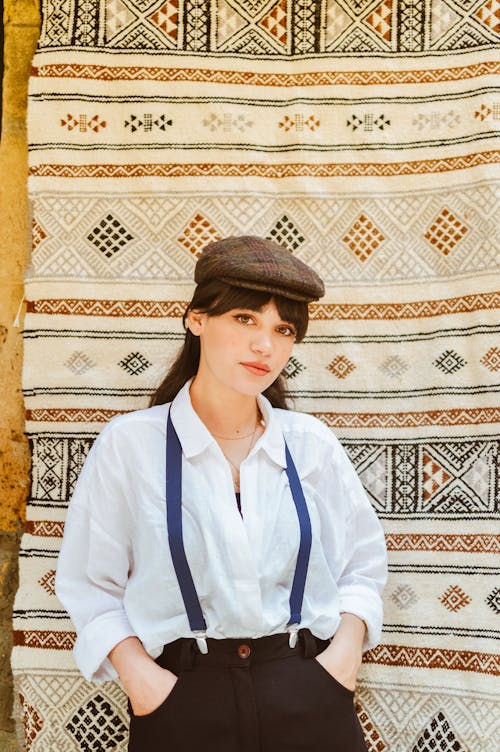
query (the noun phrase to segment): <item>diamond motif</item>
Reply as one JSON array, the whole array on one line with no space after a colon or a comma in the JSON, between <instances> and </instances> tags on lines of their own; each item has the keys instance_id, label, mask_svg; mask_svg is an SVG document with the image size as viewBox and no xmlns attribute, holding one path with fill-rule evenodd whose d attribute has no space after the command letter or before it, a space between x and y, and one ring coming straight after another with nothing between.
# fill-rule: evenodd
<instances>
[{"instance_id":1,"label":"diamond motif","mask_svg":"<svg viewBox=\"0 0 500 752\"><path fill-rule=\"evenodd\" d=\"M340 6L336 0L327 0L326 21L325 36L326 46L332 42L346 30L352 23L352 19Z\"/></svg>"},{"instance_id":2,"label":"diamond motif","mask_svg":"<svg viewBox=\"0 0 500 752\"><path fill-rule=\"evenodd\" d=\"M155 127L164 132L166 131L166 126L172 126L173 122L172 119L166 119L167 116L164 114L154 117L152 113L144 113L142 119L138 116L132 114L129 116L129 120L125 120L123 127L130 128L132 134L142 128L144 133L152 132Z\"/></svg>"},{"instance_id":3,"label":"diamond motif","mask_svg":"<svg viewBox=\"0 0 500 752\"><path fill-rule=\"evenodd\" d=\"M437 40L452 28L455 24L461 20L461 16L456 13L444 0L433 0L432 6L430 27L431 31L431 39L434 44Z\"/></svg>"},{"instance_id":4,"label":"diamond motif","mask_svg":"<svg viewBox=\"0 0 500 752\"><path fill-rule=\"evenodd\" d=\"M452 374L459 370L466 365L467 361L464 359L453 350L446 350L432 363L446 374Z\"/></svg>"},{"instance_id":5,"label":"diamond motif","mask_svg":"<svg viewBox=\"0 0 500 752\"><path fill-rule=\"evenodd\" d=\"M221 235L217 229L211 224L211 222L200 213L196 213L181 235L176 240L180 243L192 253L195 257L199 257L204 246L211 242L221 239Z\"/></svg>"},{"instance_id":6,"label":"diamond motif","mask_svg":"<svg viewBox=\"0 0 500 752\"><path fill-rule=\"evenodd\" d=\"M131 375L138 375L146 370L151 364L142 354L135 352L136 353L131 353L118 364Z\"/></svg>"},{"instance_id":7,"label":"diamond motif","mask_svg":"<svg viewBox=\"0 0 500 752\"><path fill-rule=\"evenodd\" d=\"M55 580L56 570L50 570L43 575L37 582L51 595L55 595Z\"/></svg>"},{"instance_id":8,"label":"diamond motif","mask_svg":"<svg viewBox=\"0 0 500 752\"><path fill-rule=\"evenodd\" d=\"M480 360L481 363L492 372L498 371L500 368L500 348L495 346L490 348Z\"/></svg>"},{"instance_id":9,"label":"diamond motif","mask_svg":"<svg viewBox=\"0 0 500 752\"><path fill-rule=\"evenodd\" d=\"M347 377L357 366L349 360L346 356L338 354L330 363L327 368L335 377L339 379L343 379Z\"/></svg>"},{"instance_id":10,"label":"diamond motif","mask_svg":"<svg viewBox=\"0 0 500 752\"><path fill-rule=\"evenodd\" d=\"M487 605L495 612L500 614L500 587L496 587L492 592L487 595L486 601Z\"/></svg>"},{"instance_id":11,"label":"diamond motif","mask_svg":"<svg viewBox=\"0 0 500 752\"><path fill-rule=\"evenodd\" d=\"M177 40L178 26L178 10L179 4L178 0L169 0L150 16L151 22L161 30L169 37L175 41Z\"/></svg>"},{"instance_id":12,"label":"diamond motif","mask_svg":"<svg viewBox=\"0 0 500 752\"><path fill-rule=\"evenodd\" d=\"M33 252L37 248L39 244L43 242L47 238L47 234L44 230L42 226L35 220L33 220L32 225L32 246Z\"/></svg>"},{"instance_id":13,"label":"diamond motif","mask_svg":"<svg viewBox=\"0 0 500 752\"><path fill-rule=\"evenodd\" d=\"M417 596L409 584L401 584L391 593L391 599L398 608L405 610L417 603Z\"/></svg>"},{"instance_id":14,"label":"diamond motif","mask_svg":"<svg viewBox=\"0 0 500 752\"><path fill-rule=\"evenodd\" d=\"M305 366L301 363L293 356L289 358L289 359L285 367L282 372L286 379L293 379L300 373L305 369Z\"/></svg>"},{"instance_id":15,"label":"diamond motif","mask_svg":"<svg viewBox=\"0 0 500 752\"><path fill-rule=\"evenodd\" d=\"M218 46L222 45L234 34L245 26L246 24L243 18L224 0L220 0L217 9L217 13L216 17L217 21L217 42Z\"/></svg>"},{"instance_id":16,"label":"diamond motif","mask_svg":"<svg viewBox=\"0 0 500 752\"><path fill-rule=\"evenodd\" d=\"M68 132L78 128L79 132L85 133L89 130L98 133L101 128L107 127L107 122L100 119L100 116L96 115L90 117L85 113L80 113L77 118L68 113L66 119L62 118L60 120L60 125L67 128Z\"/></svg>"},{"instance_id":17,"label":"diamond motif","mask_svg":"<svg viewBox=\"0 0 500 752\"><path fill-rule=\"evenodd\" d=\"M376 226L365 214L361 214L344 236L342 240L357 257L363 262L378 248L385 239L385 237L382 233Z\"/></svg>"},{"instance_id":18,"label":"diamond motif","mask_svg":"<svg viewBox=\"0 0 500 752\"><path fill-rule=\"evenodd\" d=\"M70 357L64 364L66 367L76 375L82 375L96 365L88 356L83 353L79 351L75 351Z\"/></svg>"},{"instance_id":19,"label":"diamond motif","mask_svg":"<svg viewBox=\"0 0 500 752\"><path fill-rule=\"evenodd\" d=\"M365 708L360 705L360 703L356 703L356 711L363 730L363 736L368 745L369 749L373 752L383 752L387 749L387 745L382 738L378 730L370 718Z\"/></svg>"},{"instance_id":20,"label":"diamond motif","mask_svg":"<svg viewBox=\"0 0 500 752\"><path fill-rule=\"evenodd\" d=\"M106 10L105 14L106 20L105 33L106 37L106 41L108 41L118 34L123 29L134 21L136 17L124 3L119 0L106 0Z\"/></svg>"},{"instance_id":21,"label":"diamond motif","mask_svg":"<svg viewBox=\"0 0 500 752\"><path fill-rule=\"evenodd\" d=\"M365 20L365 22L372 27L375 31L380 36L386 41L391 42L391 34L392 4L392 0L384 0Z\"/></svg>"},{"instance_id":22,"label":"diamond motif","mask_svg":"<svg viewBox=\"0 0 500 752\"><path fill-rule=\"evenodd\" d=\"M489 0L476 11L474 15L487 27L496 34L500 33L500 2L497 0Z\"/></svg>"},{"instance_id":23,"label":"diamond motif","mask_svg":"<svg viewBox=\"0 0 500 752\"><path fill-rule=\"evenodd\" d=\"M259 23L260 26L268 31L281 45L286 46L287 42L287 0L280 0L263 19Z\"/></svg>"},{"instance_id":24,"label":"diamond motif","mask_svg":"<svg viewBox=\"0 0 500 752\"><path fill-rule=\"evenodd\" d=\"M97 694L87 704L76 711L66 725L66 729L72 734L83 752L94 752L98 749L112 749L118 746L126 737L127 730L121 719L107 700L101 694Z\"/></svg>"},{"instance_id":25,"label":"diamond motif","mask_svg":"<svg viewBox=\"0 0 500 752\"><path fill-rule=\"evenodd\" d=\"M224 133L229 133L235 130L241 133L254 125L254 122L247 119L244 114L233 115L230 113L225 113L222 117L212 112L209 117L204 119L202 122L204 126L209 128L211 132L221 129Z\"/></svg>"},{"instance_id":26,"label":"diamond motif","mask_svg":"<svg viewBox=\"0 0 500 752\"><path fill-rule=\"evenodd\" d=\"M421 735L412 749L412 752L466 752L465 748L459 743L447 720L442 711L439 711L435 718L433 718Z\"/></svg>"},{"instance_id":27,"label":"diamond motif","mask_svg":"<svg viewBox=\"0 0 500 752\"><path fill-rule=\"evenodd\" d=\"M299 230L288 216L285 213L276 223L269 233L271 239L293 252L306 240Z\"/></svg>"},{"instance_id":28,"label":"diamond motif","mask_svg":"<svg viewBox=\"0 0 500 752\"><path fill-rule=\"evenodd\" d=\"M432 246L438 250L446 256L463 238L468 231L468 227L452 214L450 210L444 207L431 224L424 236Z\"/></svg>"},{"instance_id":29,"label":"diamond motif","mask_svg":"<svg viewBox=\"0 0 500 752\"><path fill-rule=\"evenodd\" d=\"M435 459L425 452L423 455L423 500L426 501L430 499L442 486L450 480L452 476L443 468L437 463Z\"/></svg>"},{"instance_id":30,"label":"diamond motif","mask_svg":"<svg viewBox=\"0 0 500 752\"><path fill-rule=\"evenodd\" d=\"M86 238L107 258L111 258L132 240L135 238L123 225L118 219L111 214L107 214L93 229Z\"/></svg>"},{"instance_id":31,"label":"diamond motif","mask_svg":"<svg viewBox=\"0 0 500 752\"><path fill-rule=\"evenodd\" d=\"M407 363L398 356L394 355L389 357L380 365L379 370L385 373L391 378L400 378L403 373L407 371L409 367Z\"/></svg>"},{"instance_id":32,"label":"diamond motif","mask_svg":"<svg viewBox=\"0 0 500 752\"><path fill-rule=\"evenodd\" d=\"M24 736L25 748L26 752L30 751L36 737L42 729L44 721L34 707L29 704L21 693L19 695L20 702L23 708Z\"/></svg>"},{"instance_id":33,"label":"diamond motif","mask_svg":"<svg viewBox=\"0 0 500 752\"><path fill-rule=\"evenodd\" d=\"M459 586L455 585L448 588L439 599L442 604L450 611L457 612L472 602L470 598Z\"/></svg>"}]
</instances>

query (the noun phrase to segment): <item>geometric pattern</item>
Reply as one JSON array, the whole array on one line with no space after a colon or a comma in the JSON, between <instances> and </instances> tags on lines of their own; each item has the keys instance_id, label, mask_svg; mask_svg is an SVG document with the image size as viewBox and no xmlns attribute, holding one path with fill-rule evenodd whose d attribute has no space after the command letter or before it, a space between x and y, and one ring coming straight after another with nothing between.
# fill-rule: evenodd
<instances>
[{"instance_id":1,"label":"geometric pattern","mask_svg":"<svg viewBox=\"0 0 500 752\"><path fill-rule=\"evenodd\" d=\"M43 20L39 49L51 49L70 44L76 47L150 51L174 54L178 50L224 54L233 53L252 55L336 55L354 53L361 55L390 51L394 54L409 52L466 50L493 45L500 28L498 16L498 0L474 3L463 0L424 0L420 3L404 0L396 4L394 13L392 0L360 0L351 4L327 0L305 0L299 3L283 0L271 2L242 0L213 0L209 4L203 0L153 0L146 2L133 2L129 0L107 0L103 3L89 3L84 0L65 0L60 3L42 0ZM430 33L425 33L425 19L430 19Z\"/></svg>"},{"instance_id":2,"label":"geometric pattern","mask_svg":"<svg viewBox=\"0 0 500 752\"><path fill-rule=\"evenodd\" d=\"M394 444L381 445L344 439L342 443L355 467L378 515L382 518L460 519L485 518L500 513L500 446L498 440L453 440L431 443L409 443L404 441Z\"/></svg>"},{"instance_id":3,"label":"geometric pattern","mask_svg":"<svg viewBox=\"0 0 500 752\"><path fill-rule=\"evenodd\" d=\"M494 186L486 184L480 187L442 190L437 197L433 190L374 196L345 197L340 192L300 198L297 194L287 197L271 196L266 200L254 195L241 195L237 200L215 191L208 197L194 191L175 197L172 193L160 191L142 196L122 195L108 191L105 195L88 192L85 196L85 222L81 221L82 197L48 192L34 197L33 208L38 230L32 258L31 276L94 278L112 278L117 274L138 279L167 279L187 283L191 280L194 261L203 244L221 237L240 233L259 234L281 242L307 263L315 266L328 284L384 280L446 278L451 274L478 273L496 263L496 192ZM432 217L432 204L438 200L446 203L455 216L477 216L479 223L467 232L448 255L436 252L425 236ZM127 230L113 241L112 236L121 229L108 226L114 221ZM361 220L361 215L374 224L372 232ZM89 244L87 236L93 227L96 238ZM351 227L353 248L345 240ZM95 241L101 252L95 253ZM353 228L359 222L359 231Z\"/></svg>"},{"instance_id":4,"label":"geometric pattern","mask_svg":"<svg viewBox=\"0 0 500 752\"><path fill-rule=\"evenodd\" d=\"M455 585L449 587L442 595L439 600L449 611L456 612L471 603L471 599L459 586Z\"/></svg>"},{"instance_id":5,"label":"geometric pattern","mask_svg":"<svg viewBox=\"0 0 500 752\"><path fill-rule=\"evenodd\" d=\"M291 400L337 432L385 528L390 560L382 644L365 655L355 703L370 752L492 752L500 735L495 689L500 673L497 646L500 590L493 556L499 552L500 479L497 376L500 360L496 314L500 299L492 277L498 265L497 125L500 107L490 87L500 68L496 58L499 0L102 0L42 0L42 28L30 86L30 186L33 209L33 256L28 278L24 379L27 427L33 452L31 493L20 561L21 583L15 605L14 668L23 704L26 746L32 752L67 752L104 747L125 752L128 720L122 690L114 681L95 688L75 672L70 653L76 631L53 594L55 565L69 497L98 429L111 418L143 405L182 336L181 319L197 258L204 244L228 235L255 234L274 239L322 274L327 296L310 306L311 328L284 368Z\"/></svg>"},{"instance_id":6,"label":"geometric pattern","mask_svg":"<svg viewBox=\"0 0 500 752\"><path fill-rule=\"evenodd\" d=\"M120 742L126 738L127 728L108 701L98 692L85 706L79 708L66 724L66 728L75 739L83 752L94 752L97 748L102 749L114 748Z\"/></svg>"}]
</instances>

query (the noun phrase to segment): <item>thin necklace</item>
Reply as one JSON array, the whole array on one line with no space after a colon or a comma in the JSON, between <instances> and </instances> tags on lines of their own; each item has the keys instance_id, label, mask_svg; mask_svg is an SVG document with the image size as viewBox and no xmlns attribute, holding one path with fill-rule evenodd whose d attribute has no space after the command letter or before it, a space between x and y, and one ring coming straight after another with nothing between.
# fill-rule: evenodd
<instances>
[{"instance_id":1,"label":"thin necklace","mask_svg":"<svg viewBox=\"0 0 500 752\"><path fill-rule=\"evenodd\" d=\"M232 461L221 448L222 453L230 465L234 472L232 473L235 490L236 492L240 492L240 471L239 466L235 465ZM247 458L249 454L255 443L259 425L261 425L261 421L258 421L252 434L250 434L252 437L250 444L245 456L242 461Z\"/></svg>"},{"instance_id":2,"label":"thin necklace","mask_svg":"<svg viewBox=\"0 0 500 752\"><path fill-rule=\"evenodd\" d=\"M249 436L254 436L257 429L258 425L265 425L262 414L258 408L257 420L257 424L255 428L250 432L242 436L230 437L218 435L212 432L212 436L219 439L223 440L230 441L242 440L251 437Z\"/></svg>"}]
</instances>

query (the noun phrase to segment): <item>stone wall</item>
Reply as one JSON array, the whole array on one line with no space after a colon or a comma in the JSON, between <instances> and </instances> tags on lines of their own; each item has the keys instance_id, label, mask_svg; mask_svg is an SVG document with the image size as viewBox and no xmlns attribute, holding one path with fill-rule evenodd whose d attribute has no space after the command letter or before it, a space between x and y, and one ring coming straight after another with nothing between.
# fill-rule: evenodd
<instances>
[{"instance_id":1,"label":"stone wall","mask_svg":"<svg viewBox=\"0 0 500 752\"><path fill-rule=\"evenodd\" d=\"M4 0L5 41L4 58L2 135L0 150L0 390L2 400L0 428L0 752L12 752L17 749L12 716L12 678L10 667L12 603L17 586L17 564L19 539L22 532L26 499L29 485L29 453L24 431L23 403L21 390L23 298L23 278L30 251L29 212L26 187L27 167L26 122L26 98L31 59L35 49L39 26L38 0Z\"/></svg>"}]
</instances>

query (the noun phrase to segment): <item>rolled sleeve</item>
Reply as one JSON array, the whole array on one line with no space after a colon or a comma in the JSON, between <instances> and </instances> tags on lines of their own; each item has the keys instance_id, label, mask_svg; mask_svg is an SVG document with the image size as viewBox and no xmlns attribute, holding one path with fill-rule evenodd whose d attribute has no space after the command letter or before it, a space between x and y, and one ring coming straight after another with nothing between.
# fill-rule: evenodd
<instances>
[{"instance_id":1,"label":"rolled sleeve","mask_svg":"<svg viewBox=\"0 0 500 752\"><path fill-rule=\"evenodd\" d=\"M342 471L342 484L348 505L348 512L346 542L347 559L338 582L340 611L354 614L365 622L367 629L363 646L364 651L372 648L380 642L383 619L382 592L387 580L387 557L384 533L381 525L358 477L349 460L346 456Z\"/></svg>"},{"instance_id":2,"label":"rolled sleeve","mask_svg":"<svg viewBox=\"0 0 500 752\"><path fill-rule=\"evenodd\" d=\"M74 659L87 680L101 682L116 678L117 674L107 656L113 647L127 637L135 634L124 609L123 598L132 560L130 539L133 526L131 514L124 492L123 460L114 451L112 442L106 434L101 434L93 446L78 480L68 511L63 542L58 562L56 577L56 594L68 612L76 628L77 638L74 649Z\"/></svg>"}]
</instances>

